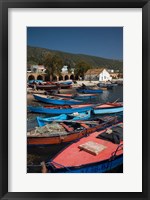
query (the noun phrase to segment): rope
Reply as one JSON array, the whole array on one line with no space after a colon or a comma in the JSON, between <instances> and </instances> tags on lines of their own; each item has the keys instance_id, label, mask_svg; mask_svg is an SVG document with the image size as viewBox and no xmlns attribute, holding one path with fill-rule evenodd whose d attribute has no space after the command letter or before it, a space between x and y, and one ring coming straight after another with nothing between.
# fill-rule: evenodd
<instances>
[{"instance_id":1,"label":"rope","mask_svg":"<svg viewBox=\"0 0 150 200\"><path fill-rule=\"evenodd\" d=\"M112 153L111 158L113 158L113 160L116 156L117 151L118 152L120 147L122 146L123 148L123 144L122 144L118 145L118 146L114 152Z\"/></svg>"},{"instance_id":2,"label":"rope","mask_svg":"<svg viewBox=\"0 0 150 200\"><path fill-rule=\"evenodd\" d=\"M108 169L108 167L110 171L112 167L112 161L115 159L116 155L116 154L121 146L123 146L123 144L120 144L120 146L119 144L114 152L113 151L110 157L108 163L107 161L107 166L104 168Z\"/></svg>"},{"instance_id":3,"label":"rope","mask_svg":"<svg viewBox=\"0 0 150 200\"><path fill-rule=\"evenodd\" d=\"M64 168L68 170L69 171L71 171L69 168L63 165L53 161L49 161L48 165L49 163L49 165L54 164Z\"/></svg>"}]
</instances>

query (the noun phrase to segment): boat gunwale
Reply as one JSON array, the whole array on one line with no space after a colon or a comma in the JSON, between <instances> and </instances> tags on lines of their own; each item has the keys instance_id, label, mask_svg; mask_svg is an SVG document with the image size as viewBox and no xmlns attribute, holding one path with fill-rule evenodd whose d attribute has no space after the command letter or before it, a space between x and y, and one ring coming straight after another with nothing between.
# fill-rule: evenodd
<instances>
[{"instance_id":1,"label":"boat gunwale","mask_svg":"<svg viewBox=\"0 0 150 200\"><path fill-rule=\"evenodd\" d=\"M102 128L103 124L105 126L110 123L115 123L112 121L117 119L116 117L112 117L114 118L108 121L104 121L101 123L93 127L91 127L87 128L83 127L84 129L80 131L77 132L76 130L70 131L71 132L65 131L69 134L62 135L58 135L46 136L33 136L27 135L27 139L30 138L30 139L35 138L33 139L37 139L41 138L39 139L50 138L48 139L55 138L59 138L68 136L72 135L83 134L83 136L79 138L79 139L87 135L88 134L90 134L94 132L95 131L97 131ZM69 142L76 140L77 139L74 139ZM107 127L104 127L104 131L106 128ZM92 129L96 129L94 130L92 132ZM78 122L76 123L80 123L82 122ZM112 126L111 124L110 127Z\"/></svg>"},{"instance_id":2,"label":"boat gunwale","mask_svg":"<svg viewBox=\"0 0 150 200\"><path fill-rule=\"evenodd\" d=\"M74 170L84 168L92 166L91 167L94 165L98 165L103 164L106 162L111 162L111 160L110 160L112 156L109 156L111 157L105 160L102 160L98 162L94 162L86 164L83 164L79 166L64 166L64 168L56 168L54 164L53 165L53 160L50 162L47 163L51 163L51 166L52 164L55 171L52 173L60 172L62 171L62 173L65 169L65 172L67 167L69 170ZM123 157L123 153L115 156L117 157L113 160L118 160L116 159ZM60 151L57 155L56 153L56 157L59 153L61 153ZM64 149L62 151L66 149L64 147ZM69 174L69 171L68 172Z\"/></svg>"}]
</instances>

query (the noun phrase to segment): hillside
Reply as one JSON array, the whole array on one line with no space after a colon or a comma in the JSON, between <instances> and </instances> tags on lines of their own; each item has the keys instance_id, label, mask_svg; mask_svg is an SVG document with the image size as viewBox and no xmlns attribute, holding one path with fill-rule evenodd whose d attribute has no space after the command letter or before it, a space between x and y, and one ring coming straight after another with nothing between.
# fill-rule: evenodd
<instances>
[{"instance_id":1,"label":"hillside","mask_svg":"<svg viewBox=\"0 0 150 200\"><path fill-rule=\"evenodd\" d=\"M121 73L123 69L123 62L119 60L108 59L94 56L87 55L81 54L76 54L68 53L60 51L51 50L42 48L28 46L27 49L27 63L28 65L33 64L42 64L42 59L44 55L45 54L49 52L50 52L52 56L56 55L60 57L63 61L64 65L66 61L70 63L73 68L80 60L84 61L90 65L94 68L103 67L111 69L120 70Z\"/></svg>"}]
</instances>

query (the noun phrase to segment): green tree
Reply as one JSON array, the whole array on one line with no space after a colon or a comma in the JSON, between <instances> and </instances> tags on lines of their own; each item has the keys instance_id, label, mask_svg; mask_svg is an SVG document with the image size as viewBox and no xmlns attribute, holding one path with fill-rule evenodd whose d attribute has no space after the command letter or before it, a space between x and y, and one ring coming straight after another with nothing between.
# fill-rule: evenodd
<instances>
[{"instance_id":1,"label":"green tree","mask_svg":"<svg viewBox=\"0 0 150 200\"><path fill-rule=\"evenodd\" d=\"M54 76L56 75L60 75L63 63L60 57L56 55L52 56L51 53L46 53L48 54L45 54L43 59L43 63L47 70L46 71L50 78L50 81L52 81Z\"/></svg>"},{"instance_id":2,"label":"green tree","mask_svg":"<svg viewBox=\"0 0 150 200\"><path fill-rule=\"evenodd\" d=\"M50 77L50 81L52 81L53 74L52 67L52 58L51 53L46 53L43 58L43 64L46 68L46 72L49 77Z\"/></svg>"},{"instance_id":3,"label":"green tree","mask_svg":"<svg viewBox=\"0 0 150 200\"><path fill-rule=\"evenodd\" d=\"M66 58L64 61L64 65L68 66L68 68L67 68L69 73L71 73L71 68L73 67L72 62L70 59Z\"/></svg>"},{"instance_id":4,"label":"green tree","mask_svg":"<svg viewBox=\"0 0 150 200\"><path fill-rule=\"evenodd\" d=\"M61 58L59 56L55 55L52 57L52 62L51 60L52 64L51 62L52 66L51 64L52 69L53 73L52 71L53 75L55 74L56 75L60 75L61 73L62 68L63 66L63 62Z\"/></svg>"},{"instance_id":5,"label":"green tree","mask_svg":"<svg viewBox=\"0 0 150 200\"><path fill-rule=\"evenodd\" d=\"M89 68L90 70L90 65L84 61L80 61L76 64L75 69L75 75L82 77L82 79L84 79L85 73L86 73Z\"/></svg>"}]
</instances>

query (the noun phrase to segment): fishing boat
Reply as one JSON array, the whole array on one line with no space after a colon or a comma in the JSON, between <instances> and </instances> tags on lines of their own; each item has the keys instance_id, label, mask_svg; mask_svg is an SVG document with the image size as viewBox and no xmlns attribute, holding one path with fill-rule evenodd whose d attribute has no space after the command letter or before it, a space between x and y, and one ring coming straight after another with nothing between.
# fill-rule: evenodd
<instances>
[{"instance_id":1,"label":"fishing boat","mask_svg":"<svg viewBox=\"0 0 150 200\"><path fill-rule=\"evenodd\" d=\"M105 117L101 118L97 121L70 121L68 122L67 120L62 122L58 122L54 121L42 127L37 127L33 130L27 133L27 144L30 145L47 145L64 143L69 142L80 139L82 137L86 136L91 133L99 129L104 128L107 126L109 126L113 123L116 123L118 119L117 118L116 116L112 117Z\"/></svg>"},{"instance_id":2,"label":"fishing boat","mask_svg":"<svg viewBox=\"0 0 150 200\"><path fill-rule=\"evenodd\" d=\"M112 89L113 89L114 85L110 83L98 83L97 86L101 88L106 88L107 90Z\"/></svg>"},{"instance_id":3,"label":"fishing boat","mask_svg":"<svg viewBox=\"0 0 150 200\"><path fill-rule=\"evenodd\" d=\"M123 125L124 124L120 123L118 124L113 126L108 129L103 130L95 132L91 134L87 137L85 137L74 143L70 145L65 149L63 150L48 162L47 165L48 168L50 173L103 173L108 172L123 164ZM111 129L112 133L110 133L115 135L115 134L120 136L119 141L119 143L114 143L113 140L106 140L99 137L99 136L103 134L110 135L106 132Z\"/></svg>"},{"instance_id":4,"label":"fishing boat","mask_svg":"<svg viewBox=\"0 0 150 200\"><path fill-rule=\"evenodd\" d=\"M90 93L92 94L93 92L94 94L97 93L102 93L103 91L104 90L96 89L89 89L77 88L77 90L76 88L77 92L82 93L87 93L85 94Z\"/></svg>"},{"instance_id":5,"label":"fishing boat","mask_svg":"<svg viewBox=\"0 0 150 200\"><path fill-rule=\"evenodd\" d=\"M71 85L72 85L73 81L72 83L72 80L67 80L65 81L61 81L57 82L58 84Z\"/></svg>"},{"instance_id":6,"label":"fishing boat","mask_svg":"<svg viewBox=\"0 0 150 200\"><path fill-rule=\"evenodd\" d=\"M76 112L71 114L62 114L58 116L50 117L46 118L38 117L36 118L39 126L41 127L53 121L59 121L68 120L72 121L81 120L87 120L89 119L91 115L91 111L89 111L80 113Z\"/></svg>"},{"instance_id":7,"label":"fishing boat","mask_svg":"<svg viewBox=\"0 0 150 200\"><path fill-rule=\"evenodd\" d=\"M43 83L43 80L29 80L28 82L29 84L38 83Z\"/></svg>"},{"instance_id":8,"label":"fishing boat","mask_svg":"<svg viewBox=\"0 0 150 200\"><path fill-rule=\"evenodd\" d=\"M107 103L101 104L94 107L93 109L93 113L96 114L100 114L115 113L122 112L123 110L123 103L118 102L117 104L116 102L110 103L109 102Z\"/></svg>"},{"instance_id":9,"label":"fishing boat","mask_svg":"<svg viewBox=\"0 0 150 200\"><path fill-rule=\"evenodd\" d=\"M38 84L29 84L29 86L36 89L45 90L55 90L59 89L59 85L47 84L40 84L42 85Z\"/></svg>"},{"instance_id":10,"label":"fishing boat","mask_svg":"<svg viewBox=\"0 0 150 200\"><path fill-rule=\"evenodd\" d=\"M36 113L51 114L70 114L76 112L85 112L91 110L92 110L93 106L93 104L81 104L79 105L60 105L62 106L55 105L43 106L39 107L33 106L29 106L27 107L28 111Z\"/></svg>"},{"instance_id":11,"label":"fishing boat","mask_svg":"<svg viewBox=\"0 0 150 200\"><path fill-rule=\"evenodd\" d=\"M58 85L60 89L71 89L72 87L72 85L68 84L64 84L60 83L62 84L56 84Z\"/></svg>"},{"instance_id":12,"label":"fishing boat","mask_svg":"<svg viewBox=\"0 0 150 200\"><path fill-rule=\"evenodd\" d=\"M80 101L76 100L69 98L71 99L58 97L57 96L47 95L33 94L34 98L39 101L46 103L58 105L73 105L83 103Z\"/></svg>"},{"instance_id":13,"label":"fishing boat","mask_svg":"<svg viewBox=\"0 0 150 200\"><path fill-rule=\"evenodd\" d=\"M99 94L80 94L76 93L78 94L56 94L55 96L67 98L71 98L79 100L84 100L96 98L98 95Z\"/></svg>"}]
</instances>

